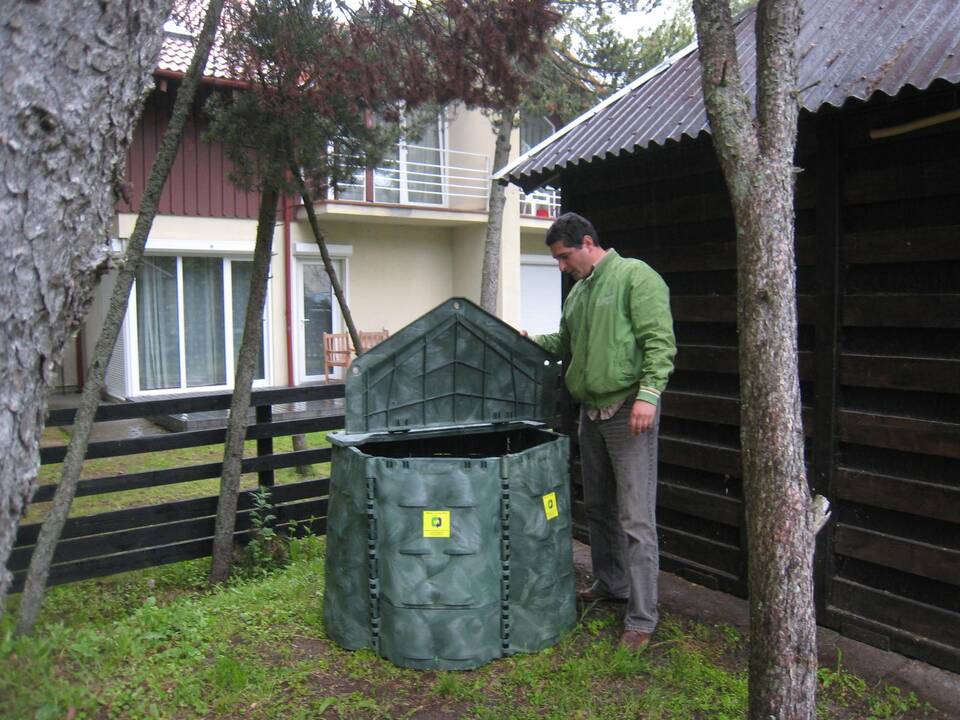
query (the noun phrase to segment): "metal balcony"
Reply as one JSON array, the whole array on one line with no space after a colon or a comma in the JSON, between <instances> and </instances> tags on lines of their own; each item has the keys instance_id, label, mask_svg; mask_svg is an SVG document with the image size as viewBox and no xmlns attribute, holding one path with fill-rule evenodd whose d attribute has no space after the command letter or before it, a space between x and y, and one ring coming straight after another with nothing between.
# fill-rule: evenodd
<instances>
[{"instance_id":1,"label":"metal balcony","mask_svg":"<svg viewBox=\"0 0 960 720\"><path fill-rule=\"evenodd\" d=\"M561 200L559 190L550 186L546 186L529 193L520 192L520 215L539 218L555 218L560 214Z\"/></svg>"},{"instance_id":2,"label":"metal balcony","mask_svg":"<svg viewBox=\"0 0 960 720\"><path fill-rule=\"evenodd\" d=\"M447 148L443 149L398 143L394 157L387 158L379 165L354 176L353 182L339 184L335 194L330 199L388 204L413 205L486 212L489 192L490 166L488 155Z\"/></svg>"}]
</instances>

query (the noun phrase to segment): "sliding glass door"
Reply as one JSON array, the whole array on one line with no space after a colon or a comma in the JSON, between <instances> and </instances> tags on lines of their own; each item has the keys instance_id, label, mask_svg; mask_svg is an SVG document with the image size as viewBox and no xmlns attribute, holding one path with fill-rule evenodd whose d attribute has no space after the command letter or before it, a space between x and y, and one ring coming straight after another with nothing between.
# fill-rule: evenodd
<instances>
[{"instance_id":1,"label":"sliding glass door","mask_svg":"<svg viewBox=\"0 0 960 720\"><path fill-rule=\"evenodd\" d=\"M232 384L236 360L242 339L252 262L215 257L148 256L136 278L136 316L135 331L137 337L139 392L227 386ZM265 331L259 351L256 379L265 380L265 346L268 336Z\"/></svg>"},{"instance_id":2,"label":"sliding glass door","mask_svg":"<svg viewBox=\"0 0 960 720\"><path fill-rule=\"evenodd\" d=\"M374 171L374 201L388 203L444 205L446 201L443 124L442 116L432 114L428 117L411 122L410 126L416 128L416 135L411 134L388 151L380 164Z\"/></svg>"}]
</instances>

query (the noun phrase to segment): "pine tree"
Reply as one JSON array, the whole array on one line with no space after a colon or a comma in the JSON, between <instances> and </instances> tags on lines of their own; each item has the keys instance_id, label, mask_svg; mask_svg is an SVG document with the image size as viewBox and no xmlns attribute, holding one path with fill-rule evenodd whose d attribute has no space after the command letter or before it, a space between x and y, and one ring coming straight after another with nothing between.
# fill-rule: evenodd
<instances>
[{"instance_id":1,"label":"pine tree","mask_svg":"<svg viewBox=\"0 0 960 720\"><path fill-rule=\"evenodd\" d=\"M347 181L363 168L376 164L397 138L401 113L428 102L442 104L457 100L473 106L492 102L493 91L515 103L522 86L517 70L538 56L555 17L545 0L475 0L434 3L374 1L336 8L315 0L260 0L231 6L225 43L231 67L235 67L247 88L212 103L211 137L223 142L237 170L236 183L260 190L261 200L251 290L227 430L210 580L214 583L225 581L230 568L243 446L256 351L259 347L268 265L257 257L269 258L278 199L283 193L301 196L322 254L326 248L313 209L313 194L323 187ZM330 263L327 270L356 348L360 348L359 338ZM370 122L375 115L386 122Z\"/></svg>"}]
</instances>

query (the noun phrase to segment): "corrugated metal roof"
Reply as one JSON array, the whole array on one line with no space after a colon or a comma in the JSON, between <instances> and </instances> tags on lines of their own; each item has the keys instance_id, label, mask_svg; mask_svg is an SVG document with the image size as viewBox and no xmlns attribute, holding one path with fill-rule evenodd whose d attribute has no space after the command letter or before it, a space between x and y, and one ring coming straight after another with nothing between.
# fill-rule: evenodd
<instances>
[{"instance_id":1,"label":"corrugated metal roof","mask_svg":"<svg viewBox=\"0 0 960 720\"><path fill-rule=\"evenodd\" d=\"M960 2L956 0L803 0L804 11L797 46L801 108L815 113L825 105L839 107L850 98L865 100L878 92L893 96L908 85L923 90L937 79L960 83ZM701 94L699 56L695 46L690 46L562 129L495 175L531 187L545 181L563 168L648 147L710 132ZM740 17L735 31L743 81L749 97L755 95L755 8Z\"/></svg>"}]
</instances>

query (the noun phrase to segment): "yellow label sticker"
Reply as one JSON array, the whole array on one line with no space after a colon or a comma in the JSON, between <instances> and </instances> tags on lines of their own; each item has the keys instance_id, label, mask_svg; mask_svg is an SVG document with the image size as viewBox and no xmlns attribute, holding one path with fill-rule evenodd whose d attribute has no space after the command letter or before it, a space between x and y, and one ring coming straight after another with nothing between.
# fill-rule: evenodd
<instances>
[{"instance_id":1,"label":"yellow label sticker","mask_svg":"<svg viewBox=\"0 0 960 720\"><path fill-rule=\"evenodd\" d=\"M425 510L423 513L423 536L429 538L450 538L450 510Z\"/></svg>"},{"instance_id":2,"label":"yellow label sticker","mask_svg":"<svg viewBox=\"0 0 960 720\"><path fill-rule=\"evenodd\" d=\"M551 520L557 518L559 514L557 500L555 491L543 496L543 502L545 513L547 520Z\"/></svg>"}]
</instances>

